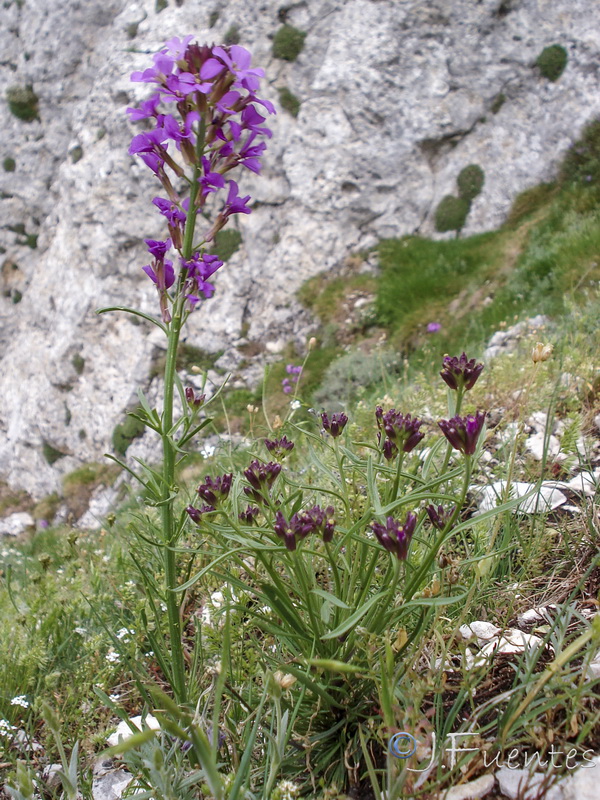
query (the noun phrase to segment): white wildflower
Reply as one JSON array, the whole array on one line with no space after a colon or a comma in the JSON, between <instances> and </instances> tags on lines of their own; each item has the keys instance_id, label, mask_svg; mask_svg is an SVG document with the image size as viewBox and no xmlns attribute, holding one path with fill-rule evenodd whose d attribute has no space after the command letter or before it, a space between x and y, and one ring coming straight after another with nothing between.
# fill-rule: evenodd
<instances>
[{"instance_id":1,"label":"white wildflower","mask_svg":"<svg viewBox=\"0 0 600 800\"><path fill-rule=\"evenodd\" d=\"M200 450L200 454L205 458L209 458L213 456L216 450L215 446L209 444L205 444Z\"/></svg>"},{"instance_id":2,"label":"white wildflower","mask_svg":"<svg viewBox=\"0 0 600 800\"><path fill-rule=\"evenodd\" d=\"M106 655L106 659L109 663L116 664L120 663L120 655L116 652L114 650L110 650Z\"/></svg>"},{"instance_id":3,"label":"white wildflower","mask_svg":"<svg viewBox=\"0 0 600 800\"><path fill-rule=\"evenodd\" d=\"M0 736L8 736L17 729L13 726L5 719L0 718Z\"/></svg>"},{"instance_id":4,"label":"white wildflower","mask_svg":"<svg viewBox=\"0 0 600 800\"><path fill-rule=\"evenodd\" d=\"M299 400L295 399L290 402L290 407L292 410L296 410L300 408L302 404Z\"/></svg>"},{"instance_id":5,"label":"white wildflower","mask_svg":"<svg viewBox=\"0 0 600 800\"><path fill-rule=\"evenodd\" d=\"M24 708L28 708L30 704L27 700L25 695L23 695L14 697L11 701L11 705L16 706L20 706Z\"/></svg>"},{"instance_id":6,"label":"white wildflower","mask_svg":"<svg viewBox=\"0 0 600 800\"><path fill-rule=\"evenodd\" d=\"M121 628L116 634L117 638L126 642L129 641L129 636L135 635L135 630L125 628Z\"/></svg>"}]
</instances>

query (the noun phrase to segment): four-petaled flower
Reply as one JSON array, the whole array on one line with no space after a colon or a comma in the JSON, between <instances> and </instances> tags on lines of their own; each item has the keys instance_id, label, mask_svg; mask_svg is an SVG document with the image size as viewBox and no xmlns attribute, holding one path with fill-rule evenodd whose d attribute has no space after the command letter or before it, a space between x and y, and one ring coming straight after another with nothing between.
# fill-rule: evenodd
<instances>
[{"instance_id":1,"label":"four-petaled flower","mask_svg":"<svg viewBox=\"0 0 600 800\"><path fill-rule=\"evenodd\" d=\"M468 415L465 417L456 416L448 420L442 420L438 422L438 425L453 448L468 456L474 455L478 439L484 425L486 416L485 411L477 411L475 415Z\"/></svg>"},{"instance_id":2,"label":"four-petaled flower","mask_svg":"<svg viewBox=\"0 0 600 800\"><path fill-rule=\"evenodd\" d=\"M470 390L476 382L484 368L483 364L477 363L475 359L469 359L464 351L460 357L443 356L443 367L440 373L441 377L452 390Z\"/></svg>"},{"instance_id":3,"label":"four-petaled flower","mask_svg":"<svg viewBox=\"0 0 600 800\"><path fill-rule=\"evenodd\" d=\"M377 522L372 523L371 527L381 545L400 560L407 560L409 546L416 528L417 516L413 513L409 512L403 526L391 516L387 517L385 526L381 523Z\"/></svg>"}]
</instances>

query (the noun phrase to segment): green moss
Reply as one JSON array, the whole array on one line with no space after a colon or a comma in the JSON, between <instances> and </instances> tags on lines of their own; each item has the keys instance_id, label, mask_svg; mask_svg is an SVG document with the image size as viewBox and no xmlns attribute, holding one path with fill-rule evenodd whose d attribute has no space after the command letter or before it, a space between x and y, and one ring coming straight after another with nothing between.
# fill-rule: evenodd
<instances>
[{"instance_id":1,"label":"green moss","mask_svg":"<svg viewBox=\"0 0 600 800\"><path fill-rule=\"evenodd\" d=\"M78 353L76 353L71 360L72 365L78 375L80 375L83 373L85 366L85 359Z\"/></svg>"},{"instance_id":2,"label":"green moss","mask_svg":"<svg viewBox=\"0 0 600 800\"><path fill-rule=\"evenodd\" d=\"M42 446L42 453L47 463L51 465L66 455L66 453L62 452L50 444L48 441L44 440Z\"/></svg>"},{"instance_id":3,"label":"green moss","mask_svg":"<svg viewBox=\"0 0 600 800\"><path fill-rule=\"evenodd\" d=\"M39 100L31 85L23 87L9 87L6 92L6 97L9 109L14 116L23 121L30 122L39 118L38 104Z\"/></svg>"},{"instance_id":4,"label":"green moss","mask_svg":"<svg viewBox=\"0 0 600 800\"><path fill-rule=\"evenodd\" d=\"M157 14L162 12L162 11L168 7L168 3L167 0L155 0L155 11Z\"/></svg>"},{"instance_id":5,"label":"green moss","mask_svg":"<svg viewBox=\"0 0 600 800\"><path fill-rule=\"evenodd\" d=\"M274 37L272 47L272 53L274 57L292 62L296 60L304 46L304 41L306 37L306 33L297 29L290 25L284 24L277 32Z\"/></svg>"},{"instance_id":6,"label":"green moss","mask_svg":"<svg viewBox=\"0 0 600 800\"><path fill-rule=\"evenodd\" d=\"M240 40L240 31L237 25L232 25L226 32L224 36L224 43L229 46L234 44L238 44Z\"/></svg>"},{"instance_id":7,"label":"green moss","mask_svg":"<svg viewBox=\"0 0 600 800\"><path fill-rule=\"evenodd\" d=\"M289 112L292 116L297 117L300 109L301 104L299 99L286 87L284 87L279 89L279 101L282 108Z\"/></svg>"},{"instance_id":8,"label":"green moss","mask_svg":"<svg viewBox=\"0 0 600 800\"><path fill-rule=\"evenodd\" d=\"M535 64L545 78L552 82L557 81L564 71L568 61L568 55L566 50L562 45L554 44L543 49L536 60Z\"/></svg>"},{"instance_id":9,"label":"green moss","mask_svg":"<svg viewBox=\"0 0 600 800\"><path fill-rule=\"evenodd\" d=\"M21 291L17 289L13 289L11 292L11 299L13 304L17 304L21 302L23 296Z\"/></svg>"},{"instance_id":10,"label":"green moss","mask_svg":"<svg viewBox=\"0 0 600 800\"><path fill-rule=\"evenodd\" d=\"M59 495L54 493L43 498L35 505L31 512L32 516L35 520L45 520L50 522L55 516L61 503L61 499Z\"/></svg>"},{"instance_id":11,"label":"green moss","mask_svg":"<svg viewBox=\"0 0 600 800\"><path fill-rule=\"evenodd\" d=\"M88 508L90 499L95 489L100 486L110 486L120 473L119 467L114 464L104 463L90 463L83 466L66 475L63 479L63 488L64 498L69 509L76 517L81 516Z\"/></svg>"},{"instance_id":12,"label":"green moss","mask_svg":"<svg viewBox=\"0 0 600 800\"><path fill-rule=\"evenodd\" d=\"M224 262L230 259L233 254L238 250L242 242L242 237L240 232L234 229L220 231L216 234L215 241L215 245L212 249L212 252L217 255Z\"/></svg>"},{"instance_id":13,"label":"green moss","mask_svg":"<svg viewBox=\"0 0 600 800\"><path fill-rule=\"evenodd\" d=\"M435 227L438 232L456 231L457 235L463 228L470 209L470 202L464 198L451 195L446 195L440 202L436 210L435 217Z\"/></svg>"},{"instance_id":14,"label":"green moss","mask_svg":"<svg viewBox=\"0 0 600 800\"><path fill-rule=\"evenodd\" d=\"M128 413L128 417L121 423L117 425L113 431L112 440L113 449L119 455L124 456L128 448L132 442L143 434L145 430L145 424L135 417L130 415L140 410L139 407Z\"/></svg>"},{"instance_id":15,"label":"green moss","mask_svg":"<svg viewBox=\"0 0 600 800\"><path fill-rule=\"evenodd\" d=\"M5 172L14 172L16 168L16 164L15 160L11 157L6 157L3 161L3 168Z\"/></svg>"},{"instance_id":16,"label":"green moss","mask_svg":"<svg viewBox=\"0 0 600 800\"><path fill-rule=\"evenodd\" d=\"M214 10L210 13L209 18L209 28L215 27L214 26L218 20L220 15L218 10Z\"/></svg>"},{"instance_id":17,"label":"green moss","mask_svg":"<svg viewBox=\"0 0 600 800\"><path fill-rule=\"evenodd\" d=\"M133 39L136 38L140 22L134 22L127 25L126 29L126 33L129 39Z\"/></svg>"},{"instance_id":18,"label":"green moss","mask_svg":"<svg viewBox=\"0 0 600 800\"><path fill-rule=\"evenodd\" d=\"M475 164L471 164L462 169L457 178L457 185L459 193L459 197L470 202L480 193L483 187L485 178L483 169L479 166Z\"/></svg>"},{"instance_id":19,"label":"green moss","mask_svg":"<svg viewBox=\"0 0 600 800\"><path fill-rule=\"evenodd\" d=\"M76 163L82 159L83 155L83 150L81 146L77 145L70 150L70 155L72 163Z\"/></svg>"},{"instance_id":20,"label":"green moss","mask_svg":"<svg viewBox=\"0 0 600 800\"><path fill-rule=\"evenodd\" d=\"M498 93L493 99L491 104L490 109L493 114L497 114L506 101L506 97L504 93Z\"/></svg>"}]
</instances>

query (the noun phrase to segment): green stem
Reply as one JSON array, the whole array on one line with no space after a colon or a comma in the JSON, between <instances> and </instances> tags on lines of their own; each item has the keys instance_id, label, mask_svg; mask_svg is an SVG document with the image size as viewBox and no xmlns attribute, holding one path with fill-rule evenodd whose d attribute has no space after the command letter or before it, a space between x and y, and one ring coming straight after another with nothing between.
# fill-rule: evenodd
<instances>
[{"instance_id":1,"label":"green stem","mask_svg":"<svg viewBox=\"0 0 600 800\"><path fill-rule=\"evenodd\" d=\"M180 605L176 591L177 585L177 566L175 549L177 530L174 521L173 494L176 454L171 432L173 425L173 407L177 353L181 329L185 318L183 293L185 281L185 271L181 270L178 280L173 308L173 317L167 332L168 341L164 380L164 396L162 425L163 477L161 504L161 517L164 548L164 579L171 653L174 696L179 703L186 703L187 694L180 613ZM201 157L204 147L205 125L201 119L196 144L198 159L190 189L190 202L185 225L182 253L183 260L191 259L196 216L195 202L198 194Z\"/></svg>"},{"instance_id":2,"label":"green stem","mask_svg":"<svg viewBox=\"0 0 600 800\"><path fill-rule=\"evenodd\" d=\"M339 472L343 499L346 515L346 521L349 526L350 523L350 508L347 487L343 465L343 458L339 451L339 447L337 438L333 439L335 454Z\"/></svg>"},{"instance_id":3,"label":"green stem","mask_svg":"<svg viewBox=\"0 0 600 800\"><path fill-rule=\"evenodd\" d=\"M400 479L401 472L404 456L404 452L405 451L401 450L398 455L397 469L393 486L389 497L388 502L393 502L397 496Z\"/></svg>"},{"instance_id":4,"label":"green stem","mask_svg":"<svg viewBox=\"0 0 600 800\"><path fill-rule=\"evenodd\" d=\"M456 391L456 403L453 414L451 409L449 406L449 417L458 416L460 412L462 404L462 400L464 395L464 390L461 388ZM447 445L444 461L442 466L441 473L443 475L447 469L452 451L452 446L449 442Z\"/></svg>"}]
</instances>

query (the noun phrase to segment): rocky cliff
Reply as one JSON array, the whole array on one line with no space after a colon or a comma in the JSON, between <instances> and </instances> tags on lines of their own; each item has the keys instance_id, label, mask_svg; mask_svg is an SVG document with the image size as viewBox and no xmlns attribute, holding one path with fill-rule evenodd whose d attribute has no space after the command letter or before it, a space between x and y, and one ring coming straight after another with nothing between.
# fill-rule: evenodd
<instances>
[{"instance_id":1,"label":"rocky cliff","mask_svg":"<svg viewBox=\"0 0 600 800\"><path fill-rule=\"evenodd\" d=\"M469 214L466 234L492 228L501 223L516 193L552 176L557 163L588 120L600 112L600 11L588 0L314 0L283 5L283 0L60 0L5 0L0 9L0 93L3 136L0 140L1 273L0 322L0 475L38 497L59 487L61 476L84 462L100 459L137 386L148 384L153 353L160 342L146 327L121 314L96 316L96 307L125 303L156 313L156 292L140 268L146 261L143 237L163 238L160 222L150 202L156 188L146 169L126 153L134 129L124 110L145 97L148 87L128 81L133 69L143 69L166 38L193 33L210 43L238 38L268 75L262 93L279 107L280 89L288 89L300 102L297 117L280 107L261 177L248 174L241 189L259 202L253 214L239 223L243 244L219 274L217 294L190 323L187 340L208 351L226 350L220 362L229 370L241 360L235 345L255 339L275 353L287 340L304 338L308 321L293 298L302 281L342 262L352 251L372 245L380 238L416 232L432 235L434 210L443 196L454 192L457 174L466 164L479 164L486 181ZM293 62L272 56L273 36L286 23L306 33L303 49ZM542 49L556 43L565 48L569 62L557 81L546 78L534 64Z\"/></svg>"}]
</instances>

